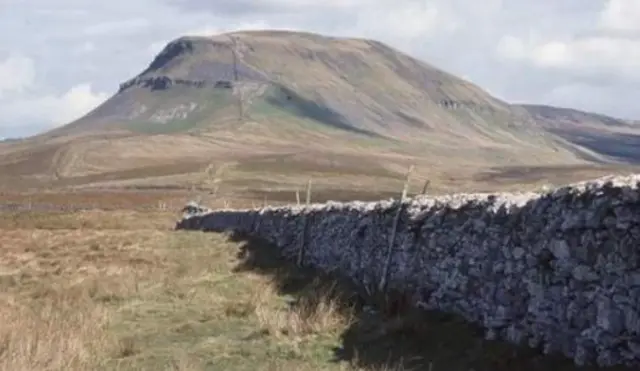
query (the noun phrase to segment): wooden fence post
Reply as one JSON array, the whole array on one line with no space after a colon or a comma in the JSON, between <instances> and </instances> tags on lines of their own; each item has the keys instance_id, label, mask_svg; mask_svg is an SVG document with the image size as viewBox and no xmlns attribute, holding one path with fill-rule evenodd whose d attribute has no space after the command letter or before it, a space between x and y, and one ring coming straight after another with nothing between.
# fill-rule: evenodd
<instances>
[{"instance_id":1,"label":"wooden fence post","mask_svg":"<svg viewBox=\"0 0 640 371\"><path fill-rule=\"evenodd\" d=\"M312 180L310 177L307 183L306 194L306 205L309 206L311 201L311 196Z\"/></svg>"},{"instance_id":2,"label":"wooden fence post","mask_svg":"<svg viewBox=\"0 0 640 371\"><path fill-rule=\"evenodd\" d=\"M426 180L423 187L421 194L421 195L425 195L427 192L428 188L430 184L430 180Z\"/></svg>"},{"instance_id":3,"label":"wooden fence post","mask_svg":"<svg viewBox=\"0 0 640 371\"><path fill-rule=\"evenodd\" d=\"M385 263L380 281L378 288L379 293L383 293L386 287L391 260L393 253L393 245L394 247L396 233L400 217L403 207L403 203L406 198L409 186L411 176L414 169L414 165L411 165L408 170L406 176L405 182L403 188L397 211L393 221L391 233L388 246L387 255Z\"/></svg>"},{"instance_id":4,"label":"wooden fence post","mask_svg":"<svg viewBox=\"0 0 640 371\"><path fill-rule=\"evenodd\" d=\"M305 211L307 213L304 217L303 222L303 228L302 233L297 260L297 265L300 266L302 265L305 247L307 240L308 219L310 216L310 209L308 208L311 202L311 190L312 182L311 178L307 181L306 196L306 205L307 207Z\"/></svg>"}]
</instances>

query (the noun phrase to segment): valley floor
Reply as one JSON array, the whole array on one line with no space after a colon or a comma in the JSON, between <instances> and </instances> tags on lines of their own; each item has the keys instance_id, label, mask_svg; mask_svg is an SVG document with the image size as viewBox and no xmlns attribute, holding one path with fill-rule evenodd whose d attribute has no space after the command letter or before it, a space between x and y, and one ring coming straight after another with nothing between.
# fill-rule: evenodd
<instances>
[{"instance_id":1,"label":"valley floor","mask_svg":"<svg viewBox=\"0 0 640 371\"><path fill-rule=\"evenodd\" d=\"M541 355L537 350L517 348L500 342L483 340L482 332L453 317L435 313L398 320L385 319L358 303L347 286L331 278L298 268L275 257L272 246L230 235L172 230L178 214L160 208L137 211L122 206L120 210L98 211L42 211L37 209L0 212L0 370L374 370L428 370L435 371L578 370L569 360ZM113 199L110 204L127 203Z\"/></svg>"}]
</instances>

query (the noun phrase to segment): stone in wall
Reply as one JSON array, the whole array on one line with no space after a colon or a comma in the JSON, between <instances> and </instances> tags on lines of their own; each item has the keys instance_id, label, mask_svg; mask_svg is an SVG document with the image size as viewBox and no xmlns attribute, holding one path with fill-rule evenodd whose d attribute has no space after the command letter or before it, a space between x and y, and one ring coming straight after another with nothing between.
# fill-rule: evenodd
<instances>
[{"instance_id":1,"label":"stone in wall","mask_svg":"<svg viewBox=\"0 0 640 371\"><path fill-rule=\"evenodd\" d=\"M345 276L364 288L379 284L384 271L393 220L398 207L402 210L389 267L388 288L405 292L413 298L413 304L456 314L485 327L487 338L502 338L511 342L542 348L545 353L559 352L571 358L579 365L594 363L603 366L622 364L640 367L640 174L624 177L609 177L564 187L544 193L498 194L461 194L438 197L422 197L409 200L400 205L395 201L338 203L332 202L307 206L269 207L257 210L233 210L213 211L186 217L178 223L177 228L220 231L233 230L263 238L279 246L282 256L296 258L306 225L304 264Z\"/></svg>"}]
</instances>

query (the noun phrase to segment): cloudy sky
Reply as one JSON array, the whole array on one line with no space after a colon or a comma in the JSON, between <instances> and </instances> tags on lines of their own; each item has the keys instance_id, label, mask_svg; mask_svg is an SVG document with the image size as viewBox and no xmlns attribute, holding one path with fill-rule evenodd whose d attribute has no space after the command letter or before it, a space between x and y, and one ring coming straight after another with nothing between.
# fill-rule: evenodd
<instances>
[{"instance_id":1,"label":"cloudy sky","mask_svg":"<svg viewBox=\"0 0 640 371\"><path fill-rule=\"evenodd\" d=\"M271 0L0 0L0 138L30 135L76 119L115 92L120 83L141 72L168 41L186 34L210 34L232 30L272 28L305 30L333 35L365 37L380 40L476 83L498 97L514 102L531 102L558 105L601 112L625 118L640 119L640 0Z\"/></svg>"}]
</instances>

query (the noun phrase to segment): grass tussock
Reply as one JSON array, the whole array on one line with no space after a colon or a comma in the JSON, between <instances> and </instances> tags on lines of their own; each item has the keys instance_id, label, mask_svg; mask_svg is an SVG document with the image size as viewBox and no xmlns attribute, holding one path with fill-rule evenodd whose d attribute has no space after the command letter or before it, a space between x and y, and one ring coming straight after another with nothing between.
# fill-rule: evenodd
<instances>
[{"instance_id":1,"label":"grass tussock","mask_svg":"<svg viewBox=\"0 0 640 371\"><path fill-rule=\"evenodd\" d=\"M59 297L51 297L39 301L37 306L30 307L9 298L4 298L0 304L0 370L68 370L93 369L101 363L98 355L110 346L111 339L105 329L109 319L108 314L102 306L90 304L90 301L76 297L63 295Z\"/></svg>"},{"instance_id":2,"label":"grass tussock","mask_svg":"<svg viewBox=\"0 0 640 371\"><path fill-rule=\"evenodd\" d=\"M274 336L299 338L316 334L338 334L354 320L353 316L347 315L341 310L342 304L339 298L335 296L331 289L319 289L314 296L304 296L284 307L273 305L273 297L279 295L276 291L277 286L271 282L266 282L258 288L253 298L254 311L260 327ZM319 287L318 282L314 286Z\"/></svg>"}]
</instances>

